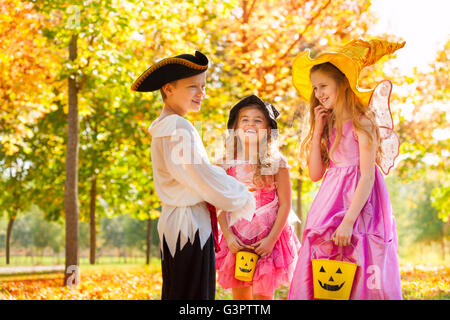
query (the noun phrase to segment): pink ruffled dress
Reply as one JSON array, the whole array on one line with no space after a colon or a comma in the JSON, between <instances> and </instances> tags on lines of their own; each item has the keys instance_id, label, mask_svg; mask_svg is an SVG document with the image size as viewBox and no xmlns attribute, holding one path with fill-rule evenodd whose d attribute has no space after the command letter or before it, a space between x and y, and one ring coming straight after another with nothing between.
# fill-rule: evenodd
<instances>
[{"instance_id":1,"label":"pink ruffled dress","mask_svg":"<svg viewBox=\"0 0 450 320\"><path fill-rule=\"evenodd\" d=\"M358 141L351 120L343 124L341 141L333 155L336 162L330 161L330 166L326 172L319 190L308 213L304 230L303 237L296 268L287 299L304 300L314 299L312 266L311 258L341 260L342 255L352 262L357 262L358 266L354 279L350 299L366 300L387 299L401 299L402 295L397 252L398 247L395 222L387 188L383 176L377 166L374 167L375 177L373 188L366 203L354 224L351 242L354 246L337 247L332 241L321 245L325 241L330 239L332 234L340 224L350 205L361 174ZM382 146L385 158L377 163L386 175L389 171L398 153L398 138L393 130L392 120L387 102L389 98L391 86L390 82L382 82L375 91L372 103L377 112L377 116L385 120L377 119L383 141ZM336 136L336 130L334 128L328 145L331 146Z\"/></svg>"},{"instance_id":2,"label":"pink ruffled dress","mask_svg":"<svg viewBox=\"0 0 450 320\"><path fill-rule=\"evenodd\" d=\"M258 260L252 282L245 282L235 279L235 254L229 251L227 243L222 233L220 233L219 242L220 251L216 254L216 266L218 273L218 282L220 286L226 289L253 286L253 293L268 296L272 296L275 290L282 284L288 285L291 281L296 262L300 244L295 234L294 228L291 222L293 212L291 212L290 217L273 249L271 255ZM275 183L272 186L261 189L257 189L252 181L253 177L253 165L246 163L241 163L232 166L227 169L227 173L246 185L251 190L253 190L256 202L256 209L253 218L250 222L246 220L242 219L235 223L232 227L234 234L238 236L241 241L246 244L252 244L267 236L271 230L276 218L278 209L278 202L277 191ZM280 167L288 167L285 159L283 156L280 162Z\"/></svg>"}]
</instances>

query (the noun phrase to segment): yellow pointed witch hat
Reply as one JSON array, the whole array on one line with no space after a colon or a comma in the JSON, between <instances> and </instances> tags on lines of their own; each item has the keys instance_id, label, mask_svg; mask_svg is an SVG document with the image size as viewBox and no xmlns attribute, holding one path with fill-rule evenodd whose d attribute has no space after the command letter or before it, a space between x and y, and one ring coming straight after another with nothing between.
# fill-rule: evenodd
<instances>
[{"instance_id":1,"label":"yellow pointed witch hat","mask_svg":"<svg viewBox=\"0 0 450 320\"><path fill-rule=\"evenodd\" d=\"M302 98L309 102L313 90L310 78L310 69L315 65L329 62L335 66L347 76L352 90L360 99L363 104L367 106L369 102L373 89L361 89L358 85L358 81L361 70L365 67L373 64L385 55L393 53L404 46L406 42L392 42L374 39L369 41L359 40L355 40L334 51L319 54L316 58L312 59L310 55L310 50L308 49L295 58L292 68L293 85Z\"/></svg>"}]
</instances>

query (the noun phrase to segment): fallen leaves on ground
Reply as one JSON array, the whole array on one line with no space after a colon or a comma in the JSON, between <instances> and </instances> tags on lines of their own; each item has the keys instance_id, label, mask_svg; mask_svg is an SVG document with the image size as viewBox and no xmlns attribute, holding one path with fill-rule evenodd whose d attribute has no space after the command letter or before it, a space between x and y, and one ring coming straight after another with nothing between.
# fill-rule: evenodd
<instances>
[{"instance_id":1,"label":"fallen leaves on ground","mask_svg":"<svg viewBox=\"0 0 450 320\"><path fill-rule=\"evenodd\" d=\"M18 281L12 280L0 282L0 299L65 300L139 300L160 299L160 294L162 282L161 278L161 274L158 269L141 266L127 267L91 268L85 272L81 267L80 275L81 279L79 285L75 287L70 287L62 286L64 280L63 275L58 275L51 279L46 278L42 279L22 280Z\"/></svg>"},{"instance_id":2,"label":"fallen leaves on ground","mask_svg":"<svg viewBox=\"0 0 450 320\"><path fill-rule=\"evenodd\" d=\"M401 274L403 299L408 300L421 300L425 299L442 300L450 300L450 266L436 265L418 265L408 264L401 267Z\"/></svg>"},{"instance_id":3,"label":"fallen leaves on ground","mask_svg":"<svg viewBox=\"0 0 450 320\"><path fill-rule=\"evenodd\" d=\"M145 300L160 299L162 281L160 268L152 266L118 266L102 267L90 267L86 270L81 269L81 280L79 286L71 288L63 286L63 275L22 276L6 280L0 280L0 299L24 300ZM450 300L450 266L433 265L433 266L408 264L401 266L402 290L404 299L431 299ZM232 299L231 293L217 286L216 299ZM288 291L288 286L282 286L275 293L275 299L286 299Z\"/></svg>"}]
</instances>

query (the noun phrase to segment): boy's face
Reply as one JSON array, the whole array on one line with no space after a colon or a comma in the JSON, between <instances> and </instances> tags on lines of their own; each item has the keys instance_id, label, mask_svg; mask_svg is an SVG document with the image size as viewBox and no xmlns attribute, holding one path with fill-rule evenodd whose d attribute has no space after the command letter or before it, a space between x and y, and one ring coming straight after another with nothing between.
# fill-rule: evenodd
<instances>
[{"instance_id":1,"label":"boy's face","mask_svg":"<svg viewBox=\"0 0 450 320\"><path fill-rule=\"evenodd\" d=\"M184 115L190 111L197 112L200 110L202 101L205 96L206 78L206 72L190 77L178 80L174 83L169 83L163 86L163 89L167 97L164 102L167 105L180 115Z\"/></svg>"}]
</instances>

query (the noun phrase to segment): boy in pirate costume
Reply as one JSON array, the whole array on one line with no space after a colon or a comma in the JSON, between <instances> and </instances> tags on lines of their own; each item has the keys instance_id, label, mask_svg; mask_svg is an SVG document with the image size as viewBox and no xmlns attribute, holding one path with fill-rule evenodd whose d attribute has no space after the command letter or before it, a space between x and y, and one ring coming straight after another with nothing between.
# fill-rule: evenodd
<instances>
[{"instance_id":1,"label":"boy in pirate costume","mask_svg":"<svg viewBox=\"0 0 450 320\"><path fill-rule=\"evenodd\" d=\"M150 126L149 132L152 136L151 153L155 190L163 204L158 226L160 245L163 282L162 291L162 299L215 299L215 233L217 226L217 217L208 210L207 202L217 208L231 213L233 223L242 218L250 220L255 209L255 200L251 192L242 184L229 175L221 168L210 164L199 134L188 120L183 117L190 111L196 112L200 110L201 102L205 95L206 75L208 60L206 56L196 50L195 55L184 54L162 60L147 69L132 85L132 90L146 92L160 90L163 98L164 104L161 114Z\"/></svg>"}]
</instances>

